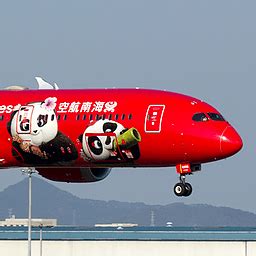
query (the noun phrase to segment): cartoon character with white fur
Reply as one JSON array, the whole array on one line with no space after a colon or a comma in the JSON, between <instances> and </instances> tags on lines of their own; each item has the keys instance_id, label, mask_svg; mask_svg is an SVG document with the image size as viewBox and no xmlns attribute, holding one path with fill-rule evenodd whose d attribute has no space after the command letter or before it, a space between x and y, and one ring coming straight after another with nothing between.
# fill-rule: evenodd
<instances>
[{"instance_id":1,"label":"cartoon character with white fur","mask_svg":"<svg viewBox=\"0 0 256 256\"><path fill-rule=\"evenodd\" d=\"M12 152L14 156L17 159L25 163L38 164L45 164L63 162L74 160L78 157L77 151L72 141L65 135L58 131L58 125L55 110L57 99L49 97L45 101L41 102L30 103L24 106L22 106L17 110L12 113L11 119L7 127L9 132L12 137L13 143L12 141L13 147Z\"/></svg>"},{"instance_id":2,"label":"cartoon character with white fur","mask_svg":"<svg viewBox=\"0 0 256 256\"><path fill-rule=\"evenodd\" d=\"M139 132L134 128L127 129L121 124L117 122L110 120L106 119L104 120L99 120L93 123L86 128L84 132L80 137L80 142L81 140L83 150L82 155L86 161L91 161L98 162L111 161L119 161L123 160L128 161L132 161L138 159L140 155L139 145L138 144L141 140Z\"/></svg>"}]
</instances>

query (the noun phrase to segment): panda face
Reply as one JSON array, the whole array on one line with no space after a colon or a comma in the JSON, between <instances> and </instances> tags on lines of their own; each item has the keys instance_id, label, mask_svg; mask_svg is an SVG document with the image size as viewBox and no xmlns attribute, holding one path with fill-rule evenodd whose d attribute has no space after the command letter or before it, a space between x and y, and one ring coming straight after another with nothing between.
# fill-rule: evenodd
<instances>
[{"instance_id":1,"label":"panda face","mask_svg":"<svg viewBox=\"0 0 256 256\"><path fill-rule=\"evenodd\" d=\"M11 132L12 136L18 135L22 140L29 141L33 145L39 146L43 143L47 143L56 137L58 131L58 127L56 115L54 110L50 110L43 107L41 102L33 103L26 106L22 106L19 111L16 112L11 122Z\"/></svg>"},{"instance_id":2,"label":"panda face","mask_svg":"<svg viewBox=\"0 0 256 256\"><path fill-rule=\"evenodd\" d=\"M105 119L107 120L100 120L95 123L87 128L84 133L83 135L82 142L83 150L86 155L89 159L98 160L104 160L108 159L111 155L111 151L113 150L113 142L115 139L115 137L118 137L120 134L124 129L124 127L120 124L116 122L109 120ZM108 133L113 133L116 135L114 136L110 136ZM88 136L87 134L91 134L95 132L95 136L91 135Z\"/></svg>"}]
</instances>

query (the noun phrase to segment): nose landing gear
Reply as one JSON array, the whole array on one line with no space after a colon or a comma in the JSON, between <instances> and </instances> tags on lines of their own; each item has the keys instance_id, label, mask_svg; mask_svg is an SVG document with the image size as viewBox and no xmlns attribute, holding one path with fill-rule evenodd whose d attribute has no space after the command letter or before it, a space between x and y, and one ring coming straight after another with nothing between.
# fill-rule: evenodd
<instances>
[{"instance_id":1,"label":"nose landing gear","mask_svg":"<svg viewBox=\"0 0 256 256\"><path fill-rule=\"evenodd\" d=\"M174 191L175 195L180 197L182 196L187 197L191 195L192 191L192 187L190 183L186 183L185 180L185 175L180 175L180 182L175 185L174 187Z\"/></svg>"},{"instance_id":2,"label":"nose landing gear","mask_svg":"<svg viewBox=\"0 0 256 256\"><path fill-rule=\"evenodd\" d=\"M199 171L201 170L201 164L193 164L187 163L183 163L181 164L177 164L176 166L176 170L179 175L180 173L180 182L175 185L174 187L174 191L175 195L180 197L183 196L187 197L191 195L192 191L192 187L190 183L186 183L185 179L187 174L188 175L192 174L192 172Z\"/></svg>"},{"instance_id":3,"label":"nose landing gear","mask_svg":"<svg viewBox=\"0 0 256 256\"><path fill-rule=\"evenodd\" d=\"M186 175L190 175L194 172L201 171L201 165L199 162L199 164L181 163L183 164L177 164L176 166L176 170L179 175L180 173L180 182L175 185L174 187L174 191L175 195L180 197L183 196L187 197L191 195L192 191L192 187L190 183L186 183L185 181Z\"/></svg>"}]
</instances>

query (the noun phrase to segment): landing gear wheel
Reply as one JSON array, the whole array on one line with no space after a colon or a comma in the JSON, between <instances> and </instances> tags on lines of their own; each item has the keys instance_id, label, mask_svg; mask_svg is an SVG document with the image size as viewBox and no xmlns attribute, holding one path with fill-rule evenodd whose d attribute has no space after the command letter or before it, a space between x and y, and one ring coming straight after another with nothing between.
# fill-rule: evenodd
<instances>
[{"instance_id":1,"label":"landing gear wheel","mask_svg":"<svg viewBox=\"0 0 256 256\"><path fill-rule=\"evenodd\" d=\"M190 196L192 192L192 187L190 183L185 183L185 187L186 191L184 195L186 197Z\"/></svg>"},{"instance_id":2,"label":"landing gear wheel","mask_svg":"<svg viewBox=\"0 0 256 256\"><path fill-rule=\"evenodd\" d=\"M177 183L174 187L174 191L175 195L180 197L185 195L186 192L187 194L187 191L186 186L182 183Z\"/></svg>"},{"instance_id":3,"label":"landing gear wheel","mask_svg":"<svg viewBox=\"0 0 256 256\"><path fill-rule=\"evenodd\" d=\"M175 195L180 197L182 196L187 197L191 195L192 191L192 187L190 183L186 183L185 181L186 175L183 174L183 176L181 173L180 178L180 182L175 185L174 187L174 191Z\"/></svg>"}]
</instances>

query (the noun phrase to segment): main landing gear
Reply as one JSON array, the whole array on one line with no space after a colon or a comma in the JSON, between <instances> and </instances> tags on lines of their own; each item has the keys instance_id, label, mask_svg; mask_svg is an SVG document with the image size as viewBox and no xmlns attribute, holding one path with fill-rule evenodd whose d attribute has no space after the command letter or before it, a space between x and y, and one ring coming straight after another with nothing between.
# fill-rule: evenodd
<instances>
[{"instance_id":1,"label":"main landing gear","mask_svg":"<svg viewBox=\"0 0 256 256\"><path fill-rule=\"evenodd\" d=\"M182 175L181 173L180 178L180 182L175 185L174 187L174 191L175 195L180 197L182 196L187 197L191 195L192 191L192 187L190 183L186 183L185 180L185 175Z\"/></svg>"}]
</instances>

